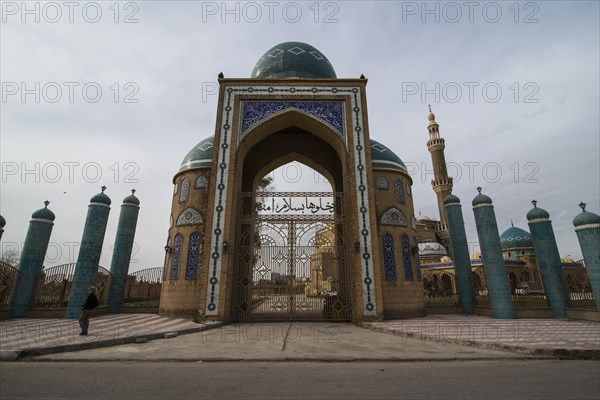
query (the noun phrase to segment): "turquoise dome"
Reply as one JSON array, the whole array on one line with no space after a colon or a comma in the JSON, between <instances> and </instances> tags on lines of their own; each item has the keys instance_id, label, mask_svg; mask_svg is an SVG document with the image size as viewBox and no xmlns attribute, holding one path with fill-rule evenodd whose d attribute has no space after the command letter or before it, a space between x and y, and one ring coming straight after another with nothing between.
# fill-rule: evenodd
<instances>
[{"instance_id":1,"label":"turquoise dome","mask_svg":"<svg viewBox=\"0 0 600 400\"><path fill-rule=\"evenodd\" d=\"M135 191L136 190L132 190L132 194L123 199L123 203L130 204L134 205L139 206L140 202L138 198L134 195Z\"/></svg>"},{"instance_id":2,"label":"turquoise dome","mask_svg":"<svg viewBox=\"0 0 600 400\"><path fill-rule=\"evenodd\" d=\"M104 193L105 188L104 186L102 192L95 195L90 199L90 203L100 203L108 205L112 204L111 203L111 201L109 197L105 194Z\"/></svg>"},{"instance_id":3,"label":"turquoise dome","mask_svg":"<svg viewBox=\"0 0 600 400\"><path fill-rule=\"evenodd\" d=\"M453 203L460 203L460 199L456 196L452 194L449 195L445 197L444 202L445 205Z\"/></svg>"},{"instance_id":4,"label":"turquoise dome","mask_svg":"<svg viewBox=\"0 0 600 400\"><path fill-rule=\"evenodd\" d=\"M33 219L43 219L53 221L55 220L55 215L52 211L47 208L48 202L45 202L45 207L38 210L33 213L31 217Z\"/></svg>"},{"instance_id":5,"label":"turquoise dome","mask_svg":"<svg viewBox=\"0 0 600 400\"><path fill-rule=\"evenodd\" d=\"M0 228L3 228L6 224L6 220L0 215Z\"/></svg>"},{"instance_id":6,"label":"turquoise dome","mask_svg":"<svg viewBox=\"0 0 600 400\"><path fill-rule=\"evenodd\" d=\"M407 173L407 169L405 165L401 159L391 150L387 147L380 143L372 139L370 141L372 164L372 169L388 169L397 171Z\"/></svg>"},{"instance_id":7,"label":"turquoise dome","mask_svg":"<svg viewBox=\"0 0 600 400\"><path fill-rule=\"evenodd\" d=\"M574 218L573 223L574 226L576 227L584 225L595 224L600 224L600 216L594 213L588 212L584 210Z\"/></svg>"},{"instance_id":8,"label":"turquoise dome","mask_svg":"<svg viewBox=\"0 0 600 400\"><path fill-rule=\"evenodd\" d=\"M502 249L519 248L532 248L534 247L532 239L530 233L520 228L512 226L500 235L500 240Z\"/></svg>"},{"instance_id":9,"label":"turquoise dome","mask_svg":"<svg viewBox=\"0 0 600 400\"><path fill-rule=\"evenodd\" d=\"M314 47L308 44L300 42L284 42L273 47L266 52L259 60L255 66L251 74L251 78L337 78L336 74L329 60L319 51Z\"/></svg>"},{"instance_id":10,"label":"turquoise dome","mask_svg":"<svg viewBox=\"0 0 600 400\"><path fill-rule=\"evenodd\" d=\"M474 207L478 205L487 204L492 204L492 199L488 196L480 193L473 199L472 204L473 208Z\"/></svg>"},{"instance_id":11,"label":"turquoise dome","mask_svg":"<svg viewBox=\"0 0 600 400\"><path fill-rule=\"evenodd\" d=\"M203 140L193 147L184 158L178 172L182 172L187 170L199 168L211 168L214 143L214 135Z\"/></svg>"},{"instance_id":12,"label":"turquoise dome","mask_svg":"<svg viewBox=\"0 0 600 400\"><path fill-rule=\"evenodd\" d=\"M534 208L529 211L526 215L527 220L530 221L538 219L549 219L549 213L545 210L536 206L534 206Z\"/></svg>"}]
</instances>

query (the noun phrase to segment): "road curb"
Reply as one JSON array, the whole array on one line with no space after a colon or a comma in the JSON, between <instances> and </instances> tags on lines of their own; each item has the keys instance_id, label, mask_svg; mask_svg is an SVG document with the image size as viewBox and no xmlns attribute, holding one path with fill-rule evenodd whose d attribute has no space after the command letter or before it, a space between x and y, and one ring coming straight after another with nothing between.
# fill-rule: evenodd
<instances>
[{"instance_id":1,"label":"road curb","mask_svg":"<svg viewBox=\"0 0 600 400\"><path fill-rule=\"evenodd\" d=\"M513 352L523 354L528 354L537 358L555 358L567 360L596 360L600 359L600 349L586 349L542 348L535 348L524 346L502 344L481 342L456 339L446 337L442 338L420 332L404 332L385 327L378 327L372 326L367 322L362 322L357 326L377 332L415 339L449 343L475 347Z\"/></svg>"},{"instance_id":2,"label":"road curb","mask_svg":"<svg viewBox=\"0 0 600 400\"><path fill-rule=\"evenodd\" d=\"M136 343L136 339L145 338L147 341L165 338L165 332L145 334L141 333L138 335L121 338L101 340L93 342L80 343L63 345L53 347L35 348L20 350L15 350L7 351L6 356L2 355L1 361L28 361L33 357L45 355L83 350L98 348L108 347L131 343ZM180 329L175 331L171 330L169 333L175 332L179 335L189 334L219 328L224 325L221 321L208 324L203 324L197 327ZM8 352L17 353L15 358ZM0 354L5 352L3 350Z\"/></svg>"}]
</instances>

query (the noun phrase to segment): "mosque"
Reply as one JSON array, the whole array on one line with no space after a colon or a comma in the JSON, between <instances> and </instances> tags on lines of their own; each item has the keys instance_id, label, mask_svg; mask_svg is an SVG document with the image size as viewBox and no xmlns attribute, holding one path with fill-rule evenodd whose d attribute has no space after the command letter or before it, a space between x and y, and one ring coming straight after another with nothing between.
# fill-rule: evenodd
<instances>
[{"instance_id":1,"label":"mosque","mask_svg":"<svg viewBox=\"0 0 600 400\"><path fill-rule=\"evenodd\" d=\"M355 321L424 316L427 298L460 291L449 228L445 200L452 193L453 181L448 175L444 155L445 143L430 107L427 146L434 165L433 189L437 197L439 220L415 214L411 188L413 183L401 158L382 143L371 138L367 116L366 79L338 78L328 58L313 46L298 42L286 42L269 49L258 61L249 78L219 78L220 87L215 133L196 144L183 159L173 179L174 187L160 306L160 314L221 321L334 319ZM541 288L542 280L530 233L513 226L500 236L502 255L498 268L507 268L511 292ZM292 161L300 162L323 174L332 185L332 193L318 192L275 193L262 191L261 179L273 170ZM464 296L471 298L466 303L476 302L477 296L499 291L494 282L486 282L481 255L468 256L468 278L463 278ZM465 306L465 299L455 296L455 304Z\"/></svg>"},{"instance_id":2,"label":"mosque","mask_svg":"<svg viewBox=\"0 0 600 400\"><path fill-rule=\"evenodd\" d=\"M207 136L188 151L173 178L172 205L161 280L159 314L196 320L245 321L335 320L356 322L424 316L426 312L479 313L499 318L546 317L600 319L600 216L583 210L573 221L586 264L560 259L549 214L535 205L527 215L529 231L513 226L499 235L491 198L480 192L472 201L481 253L469 253L460 199L452 194L453 182L446 169L445 142L433 112L429 108L426 143L435 171L431 184L437 199L439 220L415 213L411 178L402 159L382 142L371 138L367 114L366 78L338 78L328 58L313 46L298 42L286 42L269 49L258 61L249 78L227 78L219 74L219 93L214 134ZM111 202L103 189L91 198L78 257L69 292L65 318L76 318L89 286L96 282L101 271L98 266ZM11 305L13 317L24 317L30 307L55 218L47 206L32 215L20 263ZM123 299L140 203L133 191L122 203L107 292L108 312L119 312ZM268 188L267 174L295 160L325 176L331 187L331 191L276 192ZM6 223L0 215L0 237ZM16 268L0 266L15 275Z\"/></svg>"}]
</instances>

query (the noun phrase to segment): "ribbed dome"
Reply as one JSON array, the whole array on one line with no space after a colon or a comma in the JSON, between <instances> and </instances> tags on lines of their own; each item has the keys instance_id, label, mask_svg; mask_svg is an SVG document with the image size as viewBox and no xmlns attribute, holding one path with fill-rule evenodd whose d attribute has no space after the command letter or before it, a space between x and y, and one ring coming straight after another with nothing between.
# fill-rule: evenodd
<instances>
[{"instance_id":1,"label":"ribbed dome","mask_svg":"<svg viewBox=\"0 0 600 400\"><path fill-rule=\"evenodd\" d=\"M595 224L600 224L600 216L594 213L588 212L584 210L574 218L573 223L574 226L576 227L584 225Z\"/></svg>"},{"instance_id":2,"label":"ribbed dome","mask_svg":"<svg viewBox=\"0 0 600 400\"><path fill-rule=\"evenodd\" d=\"M214 143L214 135L203 140L193 147L184 158L181 164L179 171L180 172L192 169L201 168L211 168Z\"/></svg>"},{"instance_id":3,"label":"ribbed dome","mask_svg":"<svg viewBox=\"0 0 600 400\"><path fill-rule=\"evenodd\" d=\"M55 215L52 211L47 208L47 205L50 203L46 201L45 203L45 207L38 210L33 213L31 217L33 219L43 219L53 221L55 220Z\"/></svg>"},{"instance_id":4,"label":"ribbed dome","mask_svg":"<svg viewBox=\"0 0 600 400\"><path fill-rule=\"evenodd\" d=\"M308 44L300 42L285 42L275 46L267 51L259 60L252 71L251 78L337 78L336 74L329 60L319 51L314 47Z\"/></svg>"},{"instance_id":5,"label":"ribbed dome","mask_svg":"<svg viewBox=\"0 0 600 400\"><path fill-rule=\"evenodd\" d=\"M90 203L100 203L104 204L109 205L111 204L111 200L105 193L104 195L104 190L107 188L103 186L102 188L102 192L95 195L90 199Z\"/></svg>"},{"instance_id":6,"label":"ribbed dome","mask_svg":"<svg viewBox=\"0 0 600 400\"><path fill-rule=\"evenodd\" d=\"M424 241L418 244L419 257L423 257L440 256L438 257L446 256L447 254L446 250L443 245L439 244L439 243L428 240L429 241Z\"/></svg>"},{"instance_id":7,"label":"ribbed dome","mask_svg":"<svg viewBox=\"0 0 600 400\"><path fill-rule=\"evenodd\" d=\"M460 203L460 199L456 196L452 194L449 195L445 197L444 202L445 205L453 203Z\"/></svg>"},{"instance_id":8,"label":"ribbed dome","mask_svg":"<svg viewBox=\"0 0 600 400\"><path fill-rule=\"evenodd\" d=\"M416 218L417 221L433 221L435 220L426 215L418 215Z\"/></svg>"},{"instance_id":9,"label":"ribbed dome","mask_svg":"<svg viewBox=\"0 0 600 400\"><path fill-rule=\"evenodd\" d=\"M502 249L519 248L532 248L534 247L532 239L530 233L520 228L514 226L509 228L505 232L500 235L500 240Z\"/></svg>"},{"instance_id":10,"label":"ribbed dome","mask_svg":"<svg viewBox=\"0 0 600 400\"><path fill-rule=\"evenodd\" d=\"M538 219L549 219L549 213L545 210L536 206L534 206L534 208L529 211L526 215L527 220L530 221Z\"/></svg>"},{"instance_id":11,"label":"ribbed dome","mask_svg":"<svg viewBox=\"0 0 600 400\"><path fill-rule=\"evenodd\" d=\"M474 207L478 205L487 204L492 204L492 199L488 196L480 193L473 199L472 204L473 208Z\"/></svg>"},{"instance_id":12,"label":"ribbed dome","mask_svg":"<svg viewBox=\"0 0 600 400\"><path fill-rule=\"evenodd\" d=\"M135 191L135 189L133 189L132 192L133 193L125 198L124 197L123 203L128 204L139 206L140 202L138 198L134 195Z\"/></svg>"},{"instance_id":13,"label":"ribbed dome","mask_svg":"<svg viewBox=\"0 0 600 400\"><path fill-rule=\"evenodd\" d=\"M384 169L393 170L401 172L407 173L407 169L405 165L401 159L390 149L379 142L372 139L370 141L371 150L372 164L373 169Z\"/></svg>"}]
</instances>

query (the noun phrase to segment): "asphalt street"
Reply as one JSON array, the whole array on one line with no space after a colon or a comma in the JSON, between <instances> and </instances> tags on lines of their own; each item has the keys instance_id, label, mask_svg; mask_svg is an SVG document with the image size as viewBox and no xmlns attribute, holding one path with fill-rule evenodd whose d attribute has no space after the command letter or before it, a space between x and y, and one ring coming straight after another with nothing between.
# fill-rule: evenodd
<instances>
[{"instance_id":1,"label":"asphalt street","mask_svg":"<svg viewBox=\"0 0 600 400\"><path fill-rule=\"evenodd\" d=\"M533 400L600 399L600 361L518 360L399 362L348 362L342 363L284 362L54 362L0 363L0 398L4 400L15 399L162 399L343 399L347 400L356 399L522 399Z\"/></svg>"}]
</instances>

